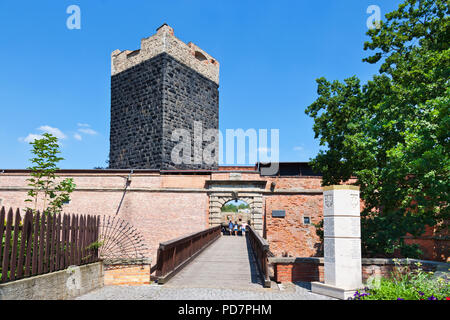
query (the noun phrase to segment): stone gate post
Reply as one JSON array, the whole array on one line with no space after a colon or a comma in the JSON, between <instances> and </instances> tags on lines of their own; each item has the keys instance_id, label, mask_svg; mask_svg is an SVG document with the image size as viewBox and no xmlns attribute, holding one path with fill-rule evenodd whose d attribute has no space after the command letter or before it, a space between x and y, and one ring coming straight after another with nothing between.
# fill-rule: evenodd
<instances>
[{"instance_id":1,"label":"stone gate post","mask_svg":"<svg viewBox=\"0 0 450 320\"><path fill-rule=\"evenodd\" d=\"M330 296L341 299L346 299L352 296L356 290L362 287L361 247L360 216L360 206L359 187L348 185L334 185L323 188L324 243L324 283L316 282L312 282L312 292Z\"/></svg>"}]
</instances>

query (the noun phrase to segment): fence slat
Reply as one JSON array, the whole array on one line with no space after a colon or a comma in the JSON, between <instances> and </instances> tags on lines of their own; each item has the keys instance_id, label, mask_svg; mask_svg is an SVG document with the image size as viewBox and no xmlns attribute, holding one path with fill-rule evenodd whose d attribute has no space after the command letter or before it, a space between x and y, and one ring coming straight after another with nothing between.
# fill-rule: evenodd
<instances>
[{"instance_id":1,"label":"fence slat","mask_svg":"<svg viewBox=\"0 0 450 320\"><path fill-rule=\"evenodd\" d=\"M38 274L42 274L43 272L44 252L45 244L46 220L46 214L43 212L41 216L40 224L39 241L39 248L38 267Z\"/></svg>"},{"instance_id":2,"label":"fence slat","mask_svg":"<svg viewBox=\"0 0 450 320\"><path fill-rule=\"evenodd\" d=\"M95 228L96 218L95 216L91 216L91 221L89 225L90 227L90 235L89 244L90 248L89 253L89 263L92 263L94 260L94 249L93 244L95 241Z\"/></svg>"},{"instance_id":3,"label":"fence slat","mask_svg":"<svg viewBox=\"0 0 450 320\"><path fill-rule=\"evenodd\" d=\"M81 216L77 216L77 220L76 227L78 232L77 232L75 240L75 252L76 264L79 264L81 260L82 252L81 248L82 242L82 229L83 217Z\"/></svg>"},{"instance_id":4,"label":"fence slat","mask_svg":"<svg viewBox=\"0 0 450 320\"><path fill-rule=\"evenodd\" d=\"M12 208L10 208L7 215L6 229L5 238L5 246L3 254L2 273L1 281L3 282L7 281L9 268L10 250L11 245L10 241L11 237L12 222L13 218L13 213Z\"/></svg>"},{"instance_id":5,"label":"fence slat","mask_svg":"<svg viewBox=\"0 0 450 320\"><path fill-rule=\"evenodd\" d=\"M17 278L20 279L23 275L23 269L24 265L23 265L25 253L25 249L27 232L27 214L25 214L20 235L21 235L20 240L20 247L18 259L17 268Z\"/></svg>"},{"instance_id":6,"label":"fence slat","mask_svg":"<svg viewBox=\"0 0 450 320\"><path fill-rule=\"evenodd\" d=\"M97 216L95 230L95 241L96 241L98 245L99 243L100 225L100 216ZM95 260L93 261L98 261L99 259L99 249L97 245L95 248Z\"/></svg>"},{"instance_id":7,"label":"fence slat","mask_svg":"<svg viewBox=\"0 0 450 320\"><path fill-rule=\"evenodd\" d=\"M83 248L84 252L84 261L81 263L86 264L90 262L90 250L89 246L90 242L90 226L91 220L90 215L87 215L86 217L85 224L84 239L84 244Z\"/></svg>"},{"instance_id":8,"label":"fence slat","mask_svg":"<svg viewBox=\"0 0 450 320\"><path fill-rule=\"evenodd\" d=\"M45 257L43 269L43 273L45 273L49 272L49 261L50 257L51 237L51 230L52 232L51 225L51 221L52 221L50 212L47 214L46 225L46 230L45 249Z\"/></svg>"},{"instance_id":9,"label":"fence slat","mask_svg":"<svg viewBox=\"0 0 450 320\"><path fill-rule=\"evenodd\" d=\"M61 242L61 252L60 269L64 269L65 265L65 249L66 243L65 245L66 233L67 217L65 213L63 216L62 228L61 233L62 231Z\"/></svg>"},{"instance_id":10,"label":"fence slat","mask_svg":"<svg viewBox=\"0 0 450 320\"><path fill-rule=\"evenodd\" d=\"M65 242L64 261L64 269L68 267L70 262L70 247L69 243L70 237L70 230L71 216L69 215L67 215L67 217L65 229L65 238L64 242Z\"/></svg>"},{"instance_id":11,"label":"fence slat","mask_svg":"<svg viewBox=\"0 0 450 320\"><path fill-rule=\"evenodd\" d=\"M13 244L11 250L10 272L10 280L13 281L16 279L17 253L18 249L18 240L21 218L19 209L16 209L14 225Z\"/></svg>"},{"instance_id":12,"label":"fence slat","mask_svg":"<svg viewBox=\"0 0 450 320\"><path fill-rule=\"evenodd\" d=\"M80 259L81 252L80 247L81 241L80 236L81 230L80 223L82 220L82 216L77 215L76 222L76 228L77 232L75 236L75 244L76 242L75 249L75 253L74 260L73 264L79 264L78 260Z\"/></svg>"},{"instance_id":13,"label":"fence slat","mask_svg":"<svg viewBox=\"0 0 450 320\"><path fill-rule=\"evenodd\" d=\"M27 211L26 215L27 219L27 249L25 261L25 276L29 276L30 275L30 271L32 259L32 247L34 230L35 230L33 222L33 215L32 211Z\"/></svg>"},{"instance_id":14,"label":"fence slat","mask_svg":"<svg viewBox=\"0 0 450 320\"><path fill-rule=\"evenodd\" d=\"M89 262L89 251L87 248L88 244L89 246L88 231L88 224L90 221L89 215L86 217L85 217L83 225L83 243L81 249L83 253L83 261L80 262L83 264L85 264Z\"/></svg>"},{"instance_id":15,"label":"fence slat","mask_svg":"<svg viewBox=\"0 0 450 320\"><path fill-rule=\"evenodd\" d=\"M51 240L50 249L49 268L49 272L53 272L55 269L55 263L56 255L55 251L56 241L56 222L57 218L56 214L52 216L51 223Z\"/></svg>"},{"instance_id":16,"label":"fence slat","mask_svg":"<svg viewBox=\"0 0 450 320\"><path fill-rule=\"evenodd\" d=\"M84 264L87 262L86 259L87 253L86 246L86 242L87 228L86 230L87 222L87 216L83 217L83 222L81 225L82 233L80 237L81 239L81 243L80 247L81 255L80 264Z\"/></svg>"},{"instance_id":17,"label":"fence slat","mask_svg":"<svg viewBox=\"0 0 450 320\"><path fill-rule=\"evenodd\" d=\"M75 264L74 262L76 246L77 232L77 227L76 229L77 223L77 216L72 216L71 233L70 244L71 242L71 247L69 259L70 262L68 263L71 265Z\"/></svg>"},{"instance_id":18,"label":"fence slat","mask_svg":"<svg viewBox=\"0 0 450 320\"><path fill-rule=\"evenodd\" d=\"M96 220L95 216L91 216L90 219L90 223L88 224L89 228L89 239L88 243L90 247L89 252L89 257L88 262L91 263L94 261L94 247L92 246L95 240L95 233L94 235L95 230L95 226Z\"/></svg>"},{"instance_id":19,"label":"fence slat","mask_svg":"<svg viewBox=\"0 0 450 320\"><path fill-rule=\"evenodd\" d=\"M60 270L60 263L61 255L60 257L61 241L61 234L60 236L61 230L61 214L58 214L58 216L56 220L56 252L55 267L55 271Z\"/></svg>"},{"instance_id":20,"label":"fence slat","mask_svg":"<svg viewBox=\"0 0 450 320\"><path fill-rule=\"evenodd\" d=\"M5 244L0 246L0 283L17 280L25 277L38 275L63 269L71 265L81 265L98 261L98 250L90 245L98 240L100 217L88 215L69 215L63 214L52 215L28 210L23 217L18 209L14 212L11 207L7 213L3 206L0 210L0 239L5 239Z\"/></svg>"},{"instance_id":21,"label":"fence slat","mask_svg":"<svg viewBox=\"0 0 450 320\"><path fill-rule=\"evenodd\" d=\"M33 276L37 274L38 268L38 248L39 232L40 212L38 211L34 219L34 229L33 242L32 263L32 274Z\"/></svg>"},{"instance_id":22,"label":"fence slat","mask_svg":"<svg viewBox=\"0 0 450 320\"><path fill-rule=\"evenodd\" d=\"M5 209L3 206L0 210L0 239L3 239L4 230L5 228ZM0 245L0 257L1 261L3 261L2 254L3 245ZM2 267L2 263L1 262L0 267ZM1 278L0 276L0 280L1 282Z\"/></svg>"},{"instance_id":23,"label":"fence slat","mask_svg":"<svg viewBox=\"0 0 450 320\"><path fill-rule=\"evenodd\" d=\"M83 217L80 224L80 243L79 247L81 256L79 263L82 264L86 263L86 259L85 261L86 256L86 252L85 248L86 242L86 217Z\"/></svg>"}]
</instances>

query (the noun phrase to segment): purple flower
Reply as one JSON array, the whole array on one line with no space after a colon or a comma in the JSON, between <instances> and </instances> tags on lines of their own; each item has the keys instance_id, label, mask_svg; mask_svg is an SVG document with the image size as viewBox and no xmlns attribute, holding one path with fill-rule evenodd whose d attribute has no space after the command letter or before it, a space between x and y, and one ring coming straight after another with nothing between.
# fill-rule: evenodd
<instances>
[{"instance_id":1,"label":"purple flower","mask_svg":"<svg viewBox=\"0 0 450 320\"><path fill-rule=\"evenodd\" d=\"M420 296L424 296L424 292L420 291L418 291L418 292Z\"/></svg>"},{"instance_id":2,"label":"purple flower","mask_svg":"<svg viewBox=\"0 0 450 320\"><path fill-rule=\"evenodd\" d=\"M427 299L430 300L437 300L436 296L435 298L434 295L431 296Z\"/></svg>"},{"instance_id":3,"label":"purple flower","mask_svg":"<svg viewBox=\"0 0 450 320\"><path fill-rule=\"evenodd\" d=\"M405 299L399 298L396 299L399 300L403 300Z\"/></svg>"}]
</instances>

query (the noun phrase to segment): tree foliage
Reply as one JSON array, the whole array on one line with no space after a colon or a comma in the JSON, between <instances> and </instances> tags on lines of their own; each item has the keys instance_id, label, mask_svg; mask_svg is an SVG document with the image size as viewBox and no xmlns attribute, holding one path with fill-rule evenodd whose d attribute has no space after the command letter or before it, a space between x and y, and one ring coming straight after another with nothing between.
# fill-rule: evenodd
<instances>
[{"instance_id":1,"label":"tree foliage","mask_svg":"<svg viewBox=\"0 0 450 320\"><path fill-rule=\"evenodd\" d=\"M64 158L58 157L59 151L58 139L49 133L44 133L41 139L37 139L30 143L33 147L32 152L35 157L29 160L35 165L29 167L31 178L27 179L31 188L28 192L28 197L25 201L34 205L25 209L35 212L40 208L42 213L52 214L61 213L64 203L70 201L70 193L73 192L76 186L73 182L73 178L68 178L58 182L59 178L55 173L59 169L56 164Z\"/></svg>"},{"instance_id":2,"label":"tree foliage","mask_svg":"<svg viewBox=\"0 0 450 320\"><path fill-rule=\"evenodd\" d=\"M406 0L394 11L387 14L379 29L368 30L367 34L371 39L364 44L364 49L373 51L363 61L373 64L380 64L379 74L363 85L355 75L342 82L318 78L318 99L304 111L313 118L315 136L325 148L311 161L314 168L323 173L323 185L338 184L356 176L365 208L362 213L362 233L363 251L366 256L388 256L399 251L404 255L414 256L420 253L404 243L403 237L408 233L414 236L422 235L426 225L446 228L449 215L448 201L449 197L449 143L450 121L449 113L450 97L449 81L450 69L450 39L449 2L442 0Z\"/></svg>"},{"instance_id":3,"label":"tree foliage","mask_svg":"<svg viewBox=\"0 0 450 320\"><path fill-rule=\"evenodd\" d=\"M240 203L239 205L234 204L233 202L229 202L229 203L224 204L222 208L221 209L222 212L238 212L239 209L246 209L250 208L248 204L244 203Z\"/></svg>"}]
</instances>

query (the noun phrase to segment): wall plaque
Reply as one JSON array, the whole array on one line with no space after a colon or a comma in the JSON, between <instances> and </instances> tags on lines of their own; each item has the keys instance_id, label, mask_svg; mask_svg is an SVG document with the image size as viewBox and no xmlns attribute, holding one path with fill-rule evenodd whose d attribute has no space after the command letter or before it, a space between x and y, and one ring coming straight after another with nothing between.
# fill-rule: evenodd
<instances>
[{"instance_id":1,"label":"wall plaque","mask_svg":"<svg viewBox=\"0 0 450 320\"><path fill-rule=\"evenodd\" d=\"M272 217L280 217L284 218L285 216L285 210L272 210Z\"/></svg>"}]
</instances>

